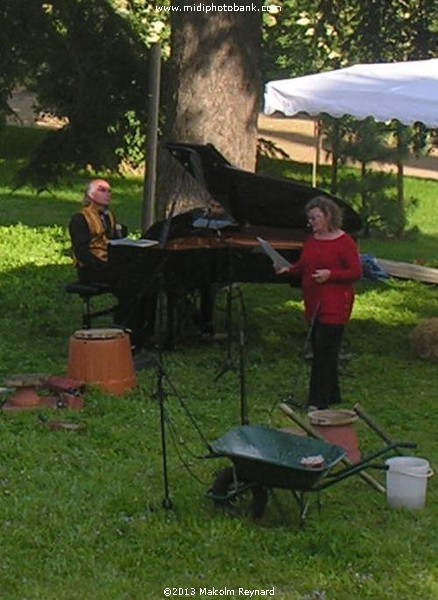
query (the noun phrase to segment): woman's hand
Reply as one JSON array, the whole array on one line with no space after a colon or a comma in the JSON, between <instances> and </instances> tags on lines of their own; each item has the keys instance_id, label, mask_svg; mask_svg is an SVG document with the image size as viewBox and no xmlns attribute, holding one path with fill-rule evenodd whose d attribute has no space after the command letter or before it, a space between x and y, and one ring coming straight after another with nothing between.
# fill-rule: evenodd
<instances>
[{"instance_id":1,"label":"woman's hand","mask_svg":"<svg viewBox=\"0 0 438 600\"><path fill-rule=\"evenodd\" d=\"M330 278L331 272L329 269L318 269L312 274L312 278L318 283L324 283Z\"/></svg>"},{"instance_id":2,"label":"woman's hand","mask_svg":"<svg viewBox=\"0 0 438 600\"><path fill-rule=\"evenodd\" d=\"M289 273L289 268L287 267L276 268L274 264L274 270L277 275L280 275Z\"/></svg>"}]
</instances>

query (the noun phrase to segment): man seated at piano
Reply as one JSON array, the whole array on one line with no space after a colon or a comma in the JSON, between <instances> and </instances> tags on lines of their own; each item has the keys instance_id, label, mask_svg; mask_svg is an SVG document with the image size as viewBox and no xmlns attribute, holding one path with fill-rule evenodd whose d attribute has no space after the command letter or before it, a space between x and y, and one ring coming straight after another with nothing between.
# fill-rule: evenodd
<instances>
[{"instance_id":1,"label":"man seated at piano","mask_svg":"<svg viewBox=\"0 0 438 600\"><path fill-rule=\"evenodd\" d=\"M139 344L141 338L152 335L154 328L155 318L156 296L152 294L145 294L134 297L124 291L123 286L119 285L117 272L113 270L108 262L108 245L111 240L127 236L127 228L117 223L116 217L109 207L112 199L111 185L104 179L95 179L88 184L84 196L81 210L73 215L69 224L69 232L72 244L73 258L80 284L89 284L97 283L109 285L111 292L118 298L118 305L114 318L114 323L131 331L131 337L134 345Z\"/></svg>"}]
</instances>

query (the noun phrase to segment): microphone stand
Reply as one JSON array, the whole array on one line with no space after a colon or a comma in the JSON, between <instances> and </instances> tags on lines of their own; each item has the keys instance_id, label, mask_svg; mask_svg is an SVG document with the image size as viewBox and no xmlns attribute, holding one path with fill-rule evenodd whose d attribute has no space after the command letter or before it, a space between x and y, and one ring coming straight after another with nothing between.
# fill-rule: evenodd
<instances>
[{"instance_id":1,"label":"microphone stand","mask_svg":"<svg viewBox=\"0 0 438 600\"><path fill-rule=\"evenodd\" d=\"M166 394L164 387L164 380L166 376L163 365L163 339L164 335L163 324L163 297L165 286L162 270L158 275L158 357L156 361L157 382L156 393L159 405L160 428L162 461L162 466L164 495L162 503L162 507L166 510L173 510L173 503L170 497L169 488L167 454L166 425L165 424L165 408L164 406Z\"/></svg>"},{"instance_id":2,"label":"microphone stand","mask_svg":"<svg viewBox=\"0 0 438 600\"><path fill-rule=\"evenodd\" d=\"M246 312L243 295L239 287L238 294L240 309L239 346L239 368L238 368L240 388L240 415L241 425L245 425L249 424L249 420L247 400L246 375L246 333L247 325ZM228 333L229 337L229 342L227 352L227 359L222 369L215 378L216 381L229 370L235 370L231 356L231 300L232 288L231 283L228 290L227 303L228 307L229 329Z\"/></svg>"},{"instance_id":3,"label":"microphone stand","mask_svg":"<svg viewBox=\"0 0 438 600\"><path fill-rule=\"evenodd\" d=\"M227 373L227 372L235 370L235 367L232 356L232 292L232 285L230 282L227 289L226 305L227 335L227 348L226 357L221 369L215 377L214 381L218 381L221 377Z\"/></svg>"},{"instance_id":4,"label":"microphone stand","mask_svg":"<svg viewBox=\"0 0 438 600\"><path fill-rule=\"evenodd\" d=\"M217 381L228 372L236 369L232 357L232 304L233 300L232 296L233 292L233 275L234 271L233 264L233 250L230 248L229 253L228 280L228 284L226 300L226 324L227 336L227 348L226 357L223 365L213 381ZM241 309L243 306L243 300L240 292Z\"/></svg>"},{"instance_id":5,"label":"microphone stand","mask_svg":"<svg viewBox=\"0 0 438 600\"><path fill-rule=\"evenodd\" d=\"M243 302L243 298L241 295L241 314L239 342L239 368L240 390L240 403L241 425L249 425L249 420L246 389L246 318L245 307Z\"/></svg>"}]
</instances>

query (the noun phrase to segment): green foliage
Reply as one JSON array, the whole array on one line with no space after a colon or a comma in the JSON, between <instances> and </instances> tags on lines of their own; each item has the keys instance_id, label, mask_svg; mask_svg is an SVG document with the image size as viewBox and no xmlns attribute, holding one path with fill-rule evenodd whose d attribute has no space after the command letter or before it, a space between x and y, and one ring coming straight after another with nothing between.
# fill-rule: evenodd
<instances>
[{"instance_id":1,"label":"green foliage","mask_svg":"<svg viewBox=\"0 0 438 600\"><path fill-rule=\"evenodd\" d=\"M375 231L377 237L372 236L369 240L365 239L361 241L363 251L385 258L399 259L407 262L424 261L431 266L437 266L435 246L436 242L435 232L438 228L438 214L435 209L438 184L435 180L423 180L416 178L405 177L405 194L407 199L406 224L407 236L398 240L389 235L386 242L380 239L380 233ZM311 165L280 159L270 159L261 157L258 166L259 172L279 177L289 178L311 185L312 179ZM349 198L355 208L360 210L361 200L359 196L350 194L351 189L361 189L360 174L357 169L342 167L340 171L341 186L345 185L346 189L339 193L340 196ZM389 194L373 211L374 219L379 219L378 214L383 214L387 210L395 213L384 217L396 223L397 208L396 203ZM330 189L331 175L331 167L323 165L319 167L320 189ZM386 225L382 222L380 231L385 237L388 232ZM382 174L384 182L387 176ZM381 181L376 188L381 187Z\"/></svg>"},{"instance_id":2,"label":"green foliage","mask_svg":"<svg viewBox=\"0 0 438 600\"><path fill-rule=\"evenodd\" d=\"M123 128L124 133L123 140L123 145L115 150L115 154L131 168L135 169L144 165L146 138L144 128L136 115L135 111L128 111L125 115L126 124Z\"/></svg>"},{"instance_id":3,"label":"green foliage","mask_svg":"<svg viewBox=\"0 0 438 600\"><path fill-rule=\"evenodd\" d=\"M422 0L409 0L402 2L395 0L375 0L365 3L359 0L309 0L303 1L283 0L281 12L276 17L276 26L264 28L264 57L263 76L265 80L295 76L332 69L363 62L386 62L418 59L436 56L437 46L437 6Z\"/></svg>"},{"instance_id":4,"label":"green foliage","mask_svg":"<svg viewBox=\"0 0 438 600\"><path fill-rule=\"evenodd\" d=\"M35 1L29 2L25 0L3 0L0 5L0 29L2 33L0 37L0 130L4 126L6 117L11 111L8 103L12 91L16 85L25 81L29 75L29 57L38 51L37 48L44 44L44 32L43 17L40 3Z\"/></svg>"},{"instance_id":5,"label":"green foliage","mask_svg":"<svg viewBox=\"0 0 438 600\"><path fill-rule=\"evenodd\" d=\"M18 126L8 126L0 131L0 160L7 159L22 159L33 152L37 145L41 143L47 132L43 129L33 128L29 128Z\"/></svg>"},{"instance_id":6,"label":"green foliage","mask_svg":"<svg viewBox=\"0 0 438 600\"><path fill-rule=\"evenodd\" d=\"M257 159L259 162L262 157L274 158L278 158L289 159L289 156L279 145L272 141L264 138L258 138L257 143Z\"/></svg>"},{"instance_id":7,"label":"green foliage","mask_svg":"<svg viewBox=\"0 0 438 600\"><path fill-rule=\"evenodd\" d=\"M401 166L411 150L418 155L427 151L428 135L424 127L418 124L414 127L407 127L396 121L387 124L379 123L370 118L360 121L347 116L340 119L324 116L321 120L321 128L328 155L332 154L331 192L340 192L346 199L350 199L353 205L363 218L365 234L376 233L392 235L402 235L406 233L407 216L412 205L416 202L415 198L404 199ZM397 164L400 171L397 177L373 170L372 162L392 162ZM351 174L338 178L338 165L352 162L360 165L361 180ZM391 186L395 191L389 191Z\"/></svg>"},{"instance_id":8,"label":"green foliage","mask_svg":"<svg viewBox=\"0 0 438 600\"><path fill-rule=\"evenodd\" d=\"M38 7L33 6L39 30L40 39L44 39L44 43L30 49L22 44L22 38L14 41L23 51L29 73L32 73L40 107L53 114L67 119L67 124L61 130L50 132L37 149L26 169L22 171L20 183L31 181L39 188L44 180L55 180L64 169L83 168L90 166L95 169L110 168L115 170L122 157L114 151L118 148L122 148L125 136L130 135L131 117L126 113L135 111L137 119L144 123L146 119L146 96L147 52L145 44L129 23L112 9L106 0L76 0L69 3L44 4ZM15 8L11 8L11 14L18 13L23 2L17 0Z\"/></svg>"},{"instance_id":9,"label":"green foliage","mask_svg":"<svg viewBox=\"0 0 438 600\"><path fill-rule=\"evenodd\" d=\"M404 214L400 214L399 206L393 190L394 186L394 175L386 173L368 170L363 171L360 179L354 174L349 174L341 179L339 183L339 195L350 203L360 214L365 225L364 229L366 235L393 235L397 232L404 229L408 212L416 202L413 198L406 202Z\"/></svg>"},{"instance_id":10,"label":"green foliage","mask_svg":"<svg viewBox=\"0 0 438 600\"><path fill-rule=\"evenodd\" d=\"M387 127L383 124L377 122L370 118L360 121L350 118L346 127L344 135L340 145L339 154L340 160L345 162L350 159L361 164L366 164L373 161L384 162L389 160L394 154L394 150L389 146L387 137Z\"/></svg>"},{"instance_id":11,"label":"green foliage","mask_svg":"<svg viewBox=\"0 0 438 600\"><path fill-rule=\"evenodd\" d=\"M170 0L163 0L158 6L156 2L150 2L146 0L111 0L111 3L119 13L125 18L127 18L147 46L157 42L161 42L164 56L168 56L170 52L169 42L170 38L169 11L164 9L169 9L170 5Z\"/></svg>"}]
</instances>

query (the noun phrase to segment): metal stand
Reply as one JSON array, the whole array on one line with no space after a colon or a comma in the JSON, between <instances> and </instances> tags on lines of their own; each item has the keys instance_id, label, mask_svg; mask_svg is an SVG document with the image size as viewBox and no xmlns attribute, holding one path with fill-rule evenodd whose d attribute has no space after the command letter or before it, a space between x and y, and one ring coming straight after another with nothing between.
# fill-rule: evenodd
<instances>
[{"instance_id":1,"label":"metal stand","mask_svg":"<svg viewBox=\"0 0 438 600\"><path fill-rule=\"evenodd\" d=\"M298 373L293 380L290 392L283 400L284 403L296 408L304 408L307 403L304 401L300 401L297 397L296 392L300 383L306 367L306 355L309 350L311 350L311 343L312 335L316 320L319 308L319 304L318 304L312 317L300 355L300 357L302 364L298 368Z\"/></svg>"},{"instance_id":2,"label":"metal stand","mask_svg":"<svg viewBox=\"0 0 438 600\"><path fill-rule=\"evenodd\" d=\"M157 362L157 394L159 402L160 414L160 428L161 440L162 462L163 477L164 495L162 503L162 507L166 510L173 510L173 504L169 492L168 472L167 463L167 455L166 434L164 405L165 395L163 382L164 374L160 359Z\"/></svg>"},{"instance_id":3,"label":"metal stand","mask_svg":"<svg viewBox=\"0 0 438 600\"><path fill-rule=\"evenodd\" d=\"M232 319L233 297L232 298L233 290L232 284L230 283L227 288L226 307L226 324L227 344L226 357L218 373L215 378L217 382L222 376L231 371L235 371L236 367L233 360L232 353L233 320Z\"/></svg>"},{"instance_id":4,"label":"metal stand","mask_svg":"<svg viewBox=\"0 0 438 600\"><path fill-rule=\"evenodd\" d=\"M162 462L163 484L164 498L163 496L162 507L166 510L171 510L174 508L173 503L170 497L169 488L167 456L167 443L166 434L165 411L164 403L166 395L164 387L164 383L166 376L163 364L163 358L164 334L163 327L164 323L163 314L163 303L164 285L162 273L159 273L158 278L159 283L158 292L158 356L156 360L156 370L157 374L156 395L159 405L160 427Z\"/></svg>"},{"instance_id":5,"label":"metal stand","mask_svg":"<svg viewBox=\"0 0 438 600\"><path fill-rule=\"evenodd\" d=\"M237 370L232 354L233 334L233 321L232 317L233 305L233 289L230 284L227 289L226 309L227 335L227 344L226 357L222 367L216 376L215 381L219 380L223 375L230 371ZM240 288L236 288L239 301L240 313L240 330L241 332L246 330L246 317L243 296Z\"/></svg>"},{"instance_id":6,"label":"metal stand","mask_svg":"<svg viewBox=\"0 0 438 600\"><path fill-rule=\"evenodd\" d=\"M226 357L221 369L215 378L215 382L228 372L236 370L232 355L233 320L233 293L234 289L237 289L239 297L242 320L244 320L244 310L243 297L239 287L233 289L233 283L235 279L234 256L234 252L233 248L229 248L228 255L228 260L227 275L228 281L226 301L226 322L227 344Z\"/></svg>"},{"instance_id":7,"label":"metal stand","mask_svg":"<svg viewBox=\"0 0 438 600\"><path fill-rule=\"evenodd\" d=\"M240 401L241 425L248 425L249 423L246 388L246 317L245 308L242 299L241 304L241 323L239 335L239 369L240 391Z\"/></svg>"},{"instance_id":8,"label":"metal stand","mask_svg":"<svg viewBox=\"0 0 438 600\"><path fill-rule=\"evenodd\" d=\"M227 344L227 351L226 358L219 372L215 378L215 382L228 372L238 370L240 386L240 416L242 425L249 424L246 390L246 332L247 326L246 313L243 296L239 287L238 294L240 307L239 340L239 357L238 368L234 363L232 355L232 298L233 290L230 284L227 291L226 309L227 321L227 333L228 337Z\"/></svg>"}]
</instances>

